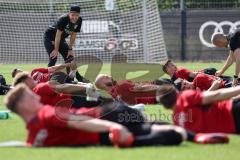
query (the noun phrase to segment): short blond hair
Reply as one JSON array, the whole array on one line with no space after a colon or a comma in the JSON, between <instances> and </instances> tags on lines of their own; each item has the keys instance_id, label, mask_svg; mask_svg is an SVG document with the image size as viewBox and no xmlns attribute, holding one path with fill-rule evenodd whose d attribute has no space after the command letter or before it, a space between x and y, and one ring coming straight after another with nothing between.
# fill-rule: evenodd
<instances>
[{"instance_id":1,"label":"short blond hair","mask_svg":"<svg viewBox=\"0 0 240 160\"><path fill-rule=\"evenodd\" d=\"M103 77L108 76L107 74L100 74L96 77L95 82L95 86L100 89L101 89L102 85L101 87L100 83L102 81Z\"/></svg>"},{"instance_id":2,"label":"short blond hair","mask_svg":"<svg viewBox=\"0 0 240 160\"><path fill-rule=\"evenodd\" d=\"M23 82L28 78L30 78L29 73L25 72L21 72L23 73L18 73L14 79L13 82L13 86L19 85L18 84Z\"/></svg>"},{"instance_id":3,"label":"short blond hair","mask_svg":"<svg viewBox=\"0 0 240 160\"><path fill-rule=\"evenodd\" d=\"M23 94L26 90L28 87L24 84L19 84L8 92L4 99L4 103L8 109L15 113L18 113L17 106L19 102L22 98L24 94Z\"/></svg>"}]
</instances>

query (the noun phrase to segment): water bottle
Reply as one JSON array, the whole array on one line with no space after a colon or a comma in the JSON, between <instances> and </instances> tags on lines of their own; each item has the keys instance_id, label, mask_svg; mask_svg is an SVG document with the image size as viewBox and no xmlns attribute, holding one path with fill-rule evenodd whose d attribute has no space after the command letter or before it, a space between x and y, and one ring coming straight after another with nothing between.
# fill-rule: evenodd
<instances>
[{"instance_id":1,"label":"water bottle","mask_svg":"<svg viewBox=\"0 0 240 160\"><path fill-rule=\"evenodd\" d=\"M0 111L0 120L4 120L9 118L9 111Z\"/></svg>"}]
</instances>

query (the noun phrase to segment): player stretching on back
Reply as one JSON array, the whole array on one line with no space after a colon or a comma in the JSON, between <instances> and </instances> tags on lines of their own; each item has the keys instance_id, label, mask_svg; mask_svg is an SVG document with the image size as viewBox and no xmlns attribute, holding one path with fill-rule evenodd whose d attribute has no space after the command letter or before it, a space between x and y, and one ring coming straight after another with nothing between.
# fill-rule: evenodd
<instances>
[{"instance_id":1,"label":"player stretching on back","mask_svg":"<svg viewBox=\"0 0 240 160\"><path fill-rule=\"evenodd\" d=\"M113 98L119 99L125 102L130 105L139 104L137 103L152 104L157 104L156 93L159 86L159 85L154 84L149 82L137 83L134 82L129 80L122 80L116 81L111 78L113 77L103 74L101 74L96 77L95 84L97 88L107 91ZM163 84L169 82L166 82L162 81Z\"/></svg>"}]
</instances>

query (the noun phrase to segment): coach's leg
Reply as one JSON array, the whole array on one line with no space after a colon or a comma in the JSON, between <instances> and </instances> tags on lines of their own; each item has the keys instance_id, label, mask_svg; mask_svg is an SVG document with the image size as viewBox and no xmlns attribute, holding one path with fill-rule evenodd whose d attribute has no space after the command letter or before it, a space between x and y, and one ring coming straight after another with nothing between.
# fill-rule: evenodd
<instances>
[{"instance_id":1,"label":"coach's leg","mask_svg":"<svg viewBox=\"0 0 240 160\"><path fill-rule=\"evenodd\" d=\"M54 66L56 64L57 58L52 59L50 56L51 53L54 49L54 41L52 41L49 39L45 37L44 38L44 45L49 57L49 60L48 67Z\"/></svg>"},{"instance_id":2,"label":"coach's leg","mask_svg":"<svg viewBox=\"0 0 240 160\"><path fill-rule=\"evenodd\" d=\"M64 41L60 43L60 46L59 51L63 58L65 63L70 62L73 58L73 56L68 56L68 52L69 48L67 43L64 39ZM66 67L66 71L68 75L70 71L70 67Z\"/></svg>"},{"instance_id":3,"label":"coach's leg","mask_svg":"<svg viewBox=\"0 0 240 160\"><path fill-rule=\"evenodd\" d=\"M60 49L60 52L65 62L66 63L70 62L75 59L74 58L73 56L68 56L68 49L69 49L68 45L66 41L62 42ZM76 78L79 82L83 82L84 79L83 76L80 75L78 71L76 73ZM70 72L70 67L66 67L66 71L68 75Z\"/></svg>"}]
</instances>

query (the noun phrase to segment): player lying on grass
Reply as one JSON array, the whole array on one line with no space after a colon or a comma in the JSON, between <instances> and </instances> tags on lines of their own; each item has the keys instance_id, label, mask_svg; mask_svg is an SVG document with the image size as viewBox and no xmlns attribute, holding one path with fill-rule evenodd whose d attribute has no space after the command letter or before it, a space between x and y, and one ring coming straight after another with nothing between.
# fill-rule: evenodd
<instances>
[{"instance_id":1,"label":"player lying on grass","mask_svg":"<svg viewBox=\"0 0 240 160\"><path fill-rule=\"evenodd\" d=\"M20 84L7 94L4 101L6 106L13 112L19 115L25 121L28 134L27 143L31 146L74 146L97 145L113 145L125 147L161 145L177 145L187 139L194 140L198 143L219 143L228 142L228 138L224 135L219 134L215 135L194 134L188 133L182 128L171 125L160 125L156 123L147 123L141 120L139 121L130 121L126 119L121 120L121 124L114 122L115 118L120 121L118 115L122 114L124 116L135 114L140 116L140 113L121 104L109 103L104 107L89 111L78 109L74 113L69 112L69 108L45 105L40 103L40 97L33 93L28 87L23 84ZM110 112L105 108L111 108Z\"/></svg>"},{"instance_id":2,"label":"player lying on grass","mask_svg":"<svg viewBox=\"0 0 240 160\"><path fill-rule=\"evenodd\" d=\"M24 72L20 73L18 73L14 79L14 83L13 81L14 86L15 86L20 83L24 83L34 92L41 97L41 102L44 104L55 105L59 102L64 99L72 99L73 101L73 107L78 108L83 106L88 107L92 107L97 106L100 102L98 101L99 95L99 93L94 89L90 83L75 84L71 84L65 83L67 84L61 84L52 82L38 83L31 78L29 74ZM92 101L87 101L86 98L88 96L90 97L95 100Z\"/></svg>"},{"instance_id":3,"label":"player lying on grass","mask_svg":"<svg viewBox=\"0 0 240 160\"><path fill-rule=\"evenodd\" d=\"M139 104L137 103L151 104L155 104L157 103L156 98L156 90L158 89L159 85L154 84L150 82L137 83L129 80L124 80L114 81L112 77L105 74L101 74L96 77L95 84L95 86L99 89L107 91L113 98L121 100L125 102L130 105ZM169 82L162 81L162 84L167 83Z\"/></svg>"},{"instance_id":4,"label":"player lying on grass","mask_svg":"<svg viewBox=\"0 0 240 160\"><path fill-rule=\"evenodd\" d=\"M75 76L75 74L73 74L77 71L77 67L76 66L73 62L71 63L62 64L46 68L36 68L31 71L31 77L36 81L39 83L44 82L50 81L53 78L62 79L58 81L62 83L66 82L68 83L72 82ZM21 69L15 68L12 72L12 78L14 78L18 73L23 72ZM68 67L72 69L72 72L68 75L65 73L61 71L65 68ZM79 77L76 77L79 82L86 82L88 81L84 78L80 76L81 77L77 76ZM63 78L64 80L64 81L62 80Z\"/></svg>"},{"instance_id":5,"label":"player lying on grass","mask_svg":"<svg viewBox=\"0 0 240 160\"><path fill-rule=\"evenodd\" d=\"M178 79L174 81L174 84L179 91L190 89L196 89L202 91L207 91L216 90L220 88L228 88L232 86L232 81L231 77L228 81L222 79L218 77L213 76L202 73L200 73L196 75L196 76L193 80L193 82L190 82L186 80L179 78Z\"/></svg>"},{"instance_id":6,"label":"player lying on grass","mask_svg":"<svg viewBox=\"0 0 240 160\"><path fill-rule=\"evenodd\" d=\"M206 133L218 132L240 134L240 98L231 99L240 94L240 86L233 88L229 88L221 89L214 91L203 92L195 90L187 90L179 93L173 86L169 85L163 85L159 91L159 97L159 101L163 104L165 108L173 110L173 120L174 124L181 126L187 129L197 133L199 132Z\"/></svg>"},{"instance_id":7,"label":"player lying on grass","mask_svg":"<svg viewBox=\"0 0 240 160\"><path fill-rule=\"evenodd\" d=\"M233 86L236 86L237 84L237 80L239 76L240 68L240 28L237 28L231 33L227 35L225 35L222 33L214 33L212 36L211 41L215 46L223 48L230 48L229 55L223 67L218 71L216 73L217 76L221 76L235 61L235 73L233 77Z\"/></svg>"},{"instance_id":8,"label":"player lying on grass","mask_svg":"<svg viewBox=\"0 0 240 160\"><path fill-rule=\"evenodd\" d=\"M214 68L209 68L203 69L199 71L195 72L189 70L185 68L179 68L170 60L169 60L163 65L162 70L171 77L172 82L173 82L178 78L184 79L185 80L189 80L187 81L192 82L195 77L196 77L198 73L204 73L210 75L215 75L215 74L217 70ZM221 75L220 78L227 81L227 80L232 77L226 76Z\"/></svg>"}]
</instances>

